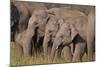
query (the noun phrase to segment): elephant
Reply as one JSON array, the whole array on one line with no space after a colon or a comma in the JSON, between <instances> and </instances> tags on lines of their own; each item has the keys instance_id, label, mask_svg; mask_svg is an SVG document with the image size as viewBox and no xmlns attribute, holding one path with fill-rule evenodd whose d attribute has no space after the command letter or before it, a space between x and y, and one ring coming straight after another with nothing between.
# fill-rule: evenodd
<instances>
[{"instance_id":1,"label":"elephant","mask_svg":"<svg viewBox=\"0 0 100 67\"><path fill-rule=\"evenodd\" d=\"M32 47L33 45L31 44L31 41L32 41L32 37L34 37L36 33L36 31L38 31L39 28L41 30L41 32L44 32L44 30L45 29L44 27L48 19L48 14L47 14L46 10L39 10L38 11L36 10L36 11L34 11L33 15L31 16L31 18L29 19L28 26L26 30L21 33L18 34L18 36L16 37L16 41L18 45L17 46L20 47L19 49L21 50L21 52L23 52L24 53L24 56L31 56L32 55ZM38 34L39 32L37 32ZM43 36L42 34L41 36ZM42 27L42 28L41 27ZM21 48L21 49L20 49Z\"/></svg>"},{"instance_id":2,"label":"elephant","mask_svg":"<svg viewBox=\"0 0 100 67\"><path fill-rule=\"evenodd\" d=\"M73 17L66 20L65 23L63 23L61 27L57 33L55 38L54 41L51 52L51 60L52 62L55 56L56 51L58 53L60 53L56 55L62 54L61 53L62 50L66 45L68 49L70 50L72 49L68 48L71 43L74 43L75 45L75 50L73 56L73 58L69 60L71 61L75 62L73 61L79 61L84 53L85 51L86 44L87 40L87 36L86 31L87 33L87 27L88 21L87 16L81 16L77 17L78 16L74 17ZM72 57L71 55L70 57Z\"/></svg>"},{"instance_id":3,"label":"elephant","mask_svg":"<svg viewBox=\"0 0 100 67\"><path fill-rule=\"evenodd\" d=\"M59 52L58 56L59 54L58 59L59 57L60 56L60 57L64 58L65 62L72 62L72 58L75 50L75 46L72 42L71 44L67 46L63 46L61 50L59 49L61 52ZM61 56L60 55L61 54Z\"/></svg>"},{"instance_id":4,"label":"elephant","mask_svg":"<svg viewBox=\"0 0 100 67\"><path fill-rule=\"evenodd\" d=\"M69 7L58 7L60 8L54 7L56 8L52 8L48 10L48 13L53 14L58 17L63 18L65 20L66 20L71 17L81 16L85 16L86 15L82 12L78 10L72 9Z\"/></svg>"},{"instance_id":5,"label":"elephant","mask_svg":"<svg viewBox=\"0 0 100 67\"><path fill-rule=\"evenodd\" d=\"M33 26L33 31L35 31L33 33L35 33L33 34L33 40L32 41L34 42L34 48L36 51L41 52L42 49L41 47L42 47L43 39L44 38L44 33L45 33L45 27L48 22L49 16L48 16L47 10L45 10L44 9L39 11L41 13L40 15L38 14L36 16L37 16L37 18L39 17L39 19L36 20L40 22L35 22L35 23L32 22L34 21L34 16L32 17L32 20L30 18L31 22L29 23L29 26L28 26L30 30L30 27L32 27ZM36 10L36 11L38 11ZM39 20L39 19L41 19ZM36 12L37 13L37 12ZM43 17L43 18L42 17ZM43 21L42 21L43 20Z\"/></svg>"},{"instance_id":6,"label":"elephant","mask_svg":"<svg viewBox=\"0 0 100 67\"><path fill-rule=\"evenodd\" d=\"M54 36L54 31L56 33L57 31L56 31L56 28L58 30L58 28L60 28L60 27L64 22L63 20L66 20L71 17L81 16L84 15L82 12L74 10L73 11L69 7L52 8L48 10L48 13L56 17L56 18L52 18L55 19L55 20L52 20L52 23L51 20L48 23L45 30L45 37L44 37L43 48L44 48L44 55L46 57L48 54L47 53L50 53L48 52L48 43L49 41L52 41L52 44L54 40L53 40L56 37ZM55 21L56 25L55 24L53 24L54 21ZM58 20L57 22L56 19ZM59 21L58 19L60 19ZM52 38L53 35L53 38ZM51 31L49 32L49 31ZM58 19L57 19L58 18ZM50 22L51 22L51 23ZM55 25L55 26L54 25ZM56 35L56 34L55 34ZM51 36L50 36L51 35Z\"/></svg>"},{"instance_id":7,"label":"elephant","mask_svg":"<svg viewBox=\"0 0 100 67\"><path fill-rule=\"evenodd\" d=\"M64 23L63 19L61 19L55 16L56 15L51 15L50 13L49 17L50 17L47 24L46 23L45 32L43 43L44 56L45 58L48 57L48 59L50 55L49 55L51 50L50 49L52 48L52 44L58 30L62 23L63 24Z\"/></svg>"},{"instance_id":8,"label":"elephant","mask_svg":"<svg viewBox=\"0 0 100 67\"><path fill-rule=\"evenodd\" d=\"M80 59L78 55L79 52L77 51L82 51L83 50L82 54L83 52L84 54L84 48L88 56L88 61L92 61L95 59L93 59L95 47L95 7L89 7L90 11L89 11L88 15L87 19L88 17L88 22L86 32L87 37L86 42L86 46L85 48L85 43L78 43L81 45L77 45L75 46L76 45L72 45L76 47L73 49L75 50L73 56L73 61L79 61ZM76 42L74 41L73 41L74 43ZM87 50L86 48L87 46ZM83 44L84 44L84 45L83 46ZM65 52L66 52L66 51L65 50ZM69 55L70 55L70 54L69 53ZM66 54L66 56L67 56L67 55ZM76 60L76 58L77 58L77 59ZM78 58L79 58L79 59L78 60Z\"/></svg>"},{"instance_id":9,"label":"elephant","mask_svg":"<svg viewBox=\"0 0 100 67\"><path fill-rule=\"evenodd\" d=\"M16 0L11 2L11 4L13 4L17 9L19 13L19 17L15 17L18 18L18 20L17 23L18 25L17 25L17 28L18 28L16 36L13 36L14 38L19 37L20 34L22 34L23 32L25 33L24 31L25 31L27 28L28 27L28 22L30 18L33 15L34 11L36 12L37 11L39 10L42 9L42 10L46 10L46 8L44 4L41 3L21 2L21 1L17 1ZM37 38L37 41L40 40L40 38L41 36L39 37L39 36L32 38L32 43L31 44L34 44L33 41L36 40L35 38ZM42 27L41 28L39 28L38 32L40 29L42 29ZM14 16L16 16L15 14ZM40 32L42 34L42 32ZM40 26L39 27L40 27ZM16 41L16 40L15 41Z\"/></svg>"},{"instance_id":10,"label":"elephant","mask_svg":"<svg viewBox=\"0 0 100 67\"><path fill-rule=\"evenodd\" d=\"M68 42L69 42L69 40L71 40L71 39L69 39L70 38L70 31L68 26L68 24L65 23L62 24L61 28L59 30L57 33L54 40L54 39L53 46L52 46L52 50L51 50L51 59L52 61L55 60L54 56L55 57L56 53L59 53L57 54L58 55L58 54L61 54L61 52L60 52L63 49L63 46L60 46L62 43L63 45L66 44L67 41L66 40L68 40ZM63 36L64 34L67 35L66 37L65 36ZM59 46L62 47L62 48L59 48ZM59 50L57 50L59 48ZM68 55L70 55L68 54ZM66 33L67 32L67 33ZM65 41L65 42L64 41ZM68 44L69 44L69 43ZM67 51L68 51L68 50Z\"/></svg>"},{"instance_id":11,"label":"elephant","mask_svg":"<svg viewBox=\"0 0 100 67\"><path fill-rule=\"evenodd\" d=\"M88 59L89 61L93 61L94 52L95 48L95 41L94 43L95 37L95 7L91 6L93 7L88 8L90 9L88 16L88 26L87 31L90 31L88 32L87 33L87 47Z\"/></svg>"},{"instance_id":12,"label":"elephant","mask_svg":"<svg viewBox=\"0 0 100 67\"><path fill-rule=\"evenodd\" d=\"M67 7L60 7L60 8L51 8L50 10L48 10L50 14L50 13L56 15L58 17L64 18L64 20L68 20L69 18L71 18L71 17L78 17L78 16L80 17L80 16L88 16L82 12L81 12L77 10L73 10L73 9ZM89 35L89 36L86 36L91 39L90 37L91 37L91 35L90 35L87 33L87 35ZM87 28L87 29L92 29L92 28ZM88 49L91 49L88 47L88 49L87 50L89 51ZM88 42L88 39L87 39L87 42ZM89 40L93 42L92 40ZM92 37L94 37L93 35ZM92 26L95 27L93 26L94 24ZM90 27L90 26L87 26ZM76 47L78 47L76 46ZM88 24L89 25L89 24ZM88 32L88 31L87 31ZM93 39L93 38L92 39ZM89 43L90 43L90 42ZM77 52L77 51L76 51ZM88 54L89 54L89 53ZM93 56L93 55L92 55Z\"/></svg>"},{"instance_id":13,"label":"elephant","mask_svg":"<svg viewBox=\"0 0 100 67\"><path fill-rule=\"evenodd\" d=\"M16 39L14 38L16 33L18 30L18 25L19 17L19 13L15 5L12 3L11 6L11 26L10 24L11 28L10 26L11 30L11 41L14 41ZM15 15L16 15L16 16L15 17Z\"/></svg>"},{"instance_id":14,"label":"elephant","mask_svg":"<svg viewBox=\"0 0 100 67\"><path fill-rule=\"evenodd\" d=\"M15 15L17 20L18 17L17 25L18 23L17 27L18 25L18 29L17 32L16 37L17 35L18 34L22 32L27 29L28 25L29 18L31 17L33 12L36 10L38 11L40 9L44 9L45 11L46 8L44 4L38 3L24 2L13 0L15 1L11 1L11 5L12 4L16 7L19 14L19 17L16 16L18 15ZM14 37L15 39L15 36Z\"/></svg>"},{"instance_id":15,"label":"elephant","mask_svg":"<svg viewBox=\"0 0 100 67\"><path fill-rule=\"evenodd\" d=\"M29 17L29 13L27 9L24 5L23 3L15 1L11 1L13 2L10 4L14 4L18 11L20 16L19 17L19 21L17 22L18 24L18 33L19 33L25 30L27 27Z\"/></svg>"}]
</instances>

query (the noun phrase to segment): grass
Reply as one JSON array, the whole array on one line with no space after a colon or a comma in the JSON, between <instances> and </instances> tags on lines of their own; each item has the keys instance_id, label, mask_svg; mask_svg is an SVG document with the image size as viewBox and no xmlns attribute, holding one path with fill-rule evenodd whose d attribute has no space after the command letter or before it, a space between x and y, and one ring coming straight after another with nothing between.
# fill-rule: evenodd
<instances>
[{"instance_id":1,"label":"grass","mask_svg":"<svg viewBox=\"0 0 100 67\"><path fill-rule=\"evenodd\" d=\"M49 60L45 60L43 57L43 54L41 53L33 53L35 54L31 56L33 57L28 57L20 56L18 53L18 51L15 44L12 42L11 43L11 47L10 60L11 58L10 64L14 66L19 65L31 65L44 64L51 64L51 62ZM63 57L58 59L54 62L53 63L63 63L68 62L63 58L65 57ZM84 61L89 61L87 59L87 55L84 55L82 59L82 63ZM95 58L94 57L94 59L95 59Z\"/></svg>"}]
</instances>

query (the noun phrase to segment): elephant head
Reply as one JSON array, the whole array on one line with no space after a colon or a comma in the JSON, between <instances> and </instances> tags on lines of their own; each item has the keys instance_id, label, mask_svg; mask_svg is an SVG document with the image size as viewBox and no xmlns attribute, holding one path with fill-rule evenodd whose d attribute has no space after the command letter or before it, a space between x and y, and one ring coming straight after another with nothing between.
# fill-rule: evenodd
<instances>
[{"instance_id":1,"label":"elephant head","mask_svg":"<svg viewBox=\"0 0 100 67\"><path fill-rule=\"evenodd\" d=\"M48 14L47 14L46 10L38 10L37 12L37 10L33 12L32 16L29 21L27 30L31 30L33 35L34 35L34 33L35 29L42 25L46 24L48 18Z\"/></svg>"}]
</instances>

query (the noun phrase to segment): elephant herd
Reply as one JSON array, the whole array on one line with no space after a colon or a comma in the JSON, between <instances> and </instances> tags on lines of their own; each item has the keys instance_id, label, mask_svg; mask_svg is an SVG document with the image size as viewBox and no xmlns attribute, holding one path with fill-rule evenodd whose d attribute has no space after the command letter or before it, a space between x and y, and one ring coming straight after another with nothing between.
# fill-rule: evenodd
<instances>
[{"instance_id":1,"label":"elephant herd","mask_svg":"<svg viewBox=\"0 0 100 67\"><path fill-rule=\"evenodd\" d=\"M18 50L20 54L28 57L32 56L32 50L37 51L43 52L43 55L45 59L49 59L53 62L56 59L62 56L61 55L61 54L63 51L65 59L69 59L69 62L81 61L82 58L85 53L87 54L88 58L89 61L93 60L93 58L95 51L94 52L95 46L95 13L94 8L92 5L89 9L89 12L87 16L84 12L83 12L79 10L73 9L69 7L65 6L48 8L47 7L45 4L41 3L22 2L21 2L19 1L12 1L11 4L11 41L14 41L16 44Z\"/></svg>"}]
</instances>

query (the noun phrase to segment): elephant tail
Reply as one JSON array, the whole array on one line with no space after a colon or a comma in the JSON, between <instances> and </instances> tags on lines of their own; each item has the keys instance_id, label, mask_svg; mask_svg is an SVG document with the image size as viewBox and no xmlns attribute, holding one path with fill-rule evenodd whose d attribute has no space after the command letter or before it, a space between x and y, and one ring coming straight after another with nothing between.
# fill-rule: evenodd
<instances>
[{"instance_id":1,"label":"elephant tail","mask_svg":"<svg viewBox=\"0 0 100 67\"><path fill-rule=\"evenodd\" d=\"M93 41L94 43L95 31L95 8L94 7L90 7L90 11L88 15L88 20L87 33L87 50L88 56L88 60L92 61L93 59L93 54L94 46L92 45L94 45Z\"/></svg>"}]
</instances>

